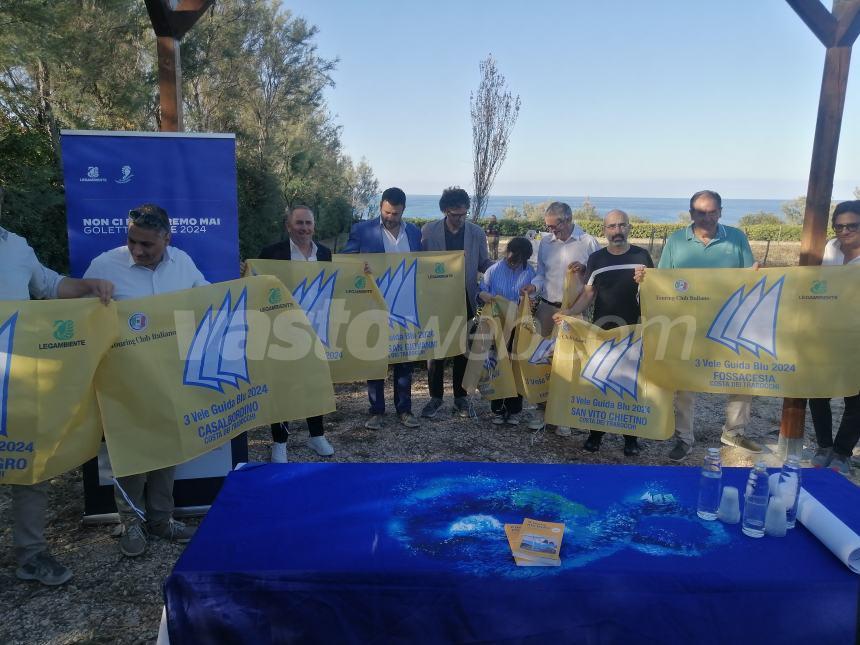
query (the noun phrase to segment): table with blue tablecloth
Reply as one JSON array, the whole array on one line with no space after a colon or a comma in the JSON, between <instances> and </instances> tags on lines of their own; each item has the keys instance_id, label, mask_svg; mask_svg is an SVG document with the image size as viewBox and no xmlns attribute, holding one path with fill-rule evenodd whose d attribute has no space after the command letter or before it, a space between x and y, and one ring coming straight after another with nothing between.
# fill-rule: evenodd
<instances>
[{"instance_id":1,"label":"table with blue tablecloth","mask_svg":"<svg viewBox=\"0 0 860 645\"><path fill-rule=\"evenodd\" d=\"M700 470L687 467L605 466L470 463L302 464L250 465L229 475L216 501L164 585L171 643L261 643L518 642L663 643L795 642L852 643L858 638L859 579L800 524L783 538L748 539L736 525L699 520L695 511ZM559 567L516 567L502 526L523 521L524 517L566 523ZM804 470L804 487L853 529L860 532L860 489L834 472ZM722 482L743 489L749 469L725 468Z\"/></svg>"}]
</instances>

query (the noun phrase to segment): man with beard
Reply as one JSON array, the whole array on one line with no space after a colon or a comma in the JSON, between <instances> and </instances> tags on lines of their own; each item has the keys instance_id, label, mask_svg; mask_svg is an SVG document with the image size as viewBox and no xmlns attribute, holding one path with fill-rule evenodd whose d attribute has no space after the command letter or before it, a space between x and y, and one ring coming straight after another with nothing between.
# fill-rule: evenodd
<instances>
[{"instance_id":1,"label":"man with beard","mask_svg":"<svg viewBox=\"0 0 860 645\"><path fill-rule=\"evenodd\" d=\"M359 222L353 225L346 245L341 253L402 253L421 251L421 232L415 225L401 221L406 204L406 195L400 188L392 187L383 192L380 204L380 217L371 220ZM412 363L397 363L392 366L394 383L394 401L396 412L401 423L408 428L416 428L420 425L411 410ZM364 425L367 429L382 430L385 406L384 395L384 379L368 381L368 393L370 404L370 416Z\"/></svg>"},{"instance_id":2,"label":"man with beard","mask_svg":"<svg viewBox=\"0 0 860 645\"><path fill-rule=\"evenodd\" d=\"M604 233L609 243L608 247L600 249L589 256L586 265L586 286L570 310L562 310L553 317L558 323L561 315L580 315L594 302L593 323L605 330L638 323L641 315L638 297L638 286L634 279L634 269L639 266L653 268L654 264L647 250L629 243L628 238L630 229L629 216L623 211L616 209L607 213L604 222ZM599 431L591 431L583 447L590 452L598 452L604 433ZM640 452L636 436L625 435L624 455L635 456Z\"/></svg>"},{"instance_id":3,"label":"man with beard","mask_svg":"<svg viewBox=\"0 0 860 645\"><path fill-rule=\"evenodd\" d=\"M451 187L444 190L439 202L440 211L444 214L443 218L427 224L422 228L422 251L449 251L460 250L464 251L465 275L465 309L468 321L473 317L478 290L477 274L487 270L494 263L489 259L486 235L481 227L466 220L470 206L470 197L463 188ZM443 404L443 379L446 359L430 359L428 363L428 383L431 400L422 408L421 417L434 418ZM453 367L452 386L454 397L454 414L461 416L469 416L468 392L461 386L467 363L466 355L460 354L452 358Z\"/></svg>"}]
</instances>

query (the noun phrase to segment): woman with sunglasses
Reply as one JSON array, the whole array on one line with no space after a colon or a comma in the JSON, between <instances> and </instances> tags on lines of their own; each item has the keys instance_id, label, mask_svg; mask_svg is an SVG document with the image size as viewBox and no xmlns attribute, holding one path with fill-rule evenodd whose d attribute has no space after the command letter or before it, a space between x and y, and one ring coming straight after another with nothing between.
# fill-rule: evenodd
<instances>
[{"instance_id":1,"label":"woman with sunglasses","mask_svg":"<svg viewBox=\"0 0 860 645\"><path fill-rule=\"evenodd\" d=\"M860 438L860 393L844 398L844 411L835 440L832 436L832 415L829 398L809 399L809 405L818 444L818 448L812 460L813 467L828 467L844 474L850 474L852 453ZM821 265L860 265L860 199L839 203L832 214L832 224L836 237L827 243Z\"/></svg>"}]
</instances>

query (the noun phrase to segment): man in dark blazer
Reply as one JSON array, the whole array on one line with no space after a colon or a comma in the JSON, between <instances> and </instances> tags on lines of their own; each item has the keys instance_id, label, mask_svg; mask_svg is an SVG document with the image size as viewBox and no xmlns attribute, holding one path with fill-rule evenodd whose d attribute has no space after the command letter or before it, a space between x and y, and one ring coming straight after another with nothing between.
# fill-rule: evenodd
<instances>
[{"instance_id":1,"label":"man in dark blazer","mask_svg":"<svg viewBox=\"0 0 860 645\"><path fill-rule=\"evenodd\" d=\"M458 187L452 187L444 190L439 202L443 218L426 224L422 230L422 251L445 251L460 250L464 251L465 273L465 311L468 321L474 316L478 287L477 272L483 272L494 263L489 259L486 235L481 227L466 220L470 206L470 197L466 191ZM443 378L446 359L430 359L428 363L428 383L431 400L422 408L421 417L433 418L443 404ZM469 416L468 394L462 385L467 361L465 354L452 357L453 371L454 413L461 416Z\"/></svg>"},{"instance_id":2,"label":"man in dark blazer","mask_svg":"<svg viewBox=\"0 0 860 645\"><path fill-rule=\"evenodd\" d=\"M286 240L267 246L259 254L260 259L308 261L331 261L332 255L330 249L313 241L315 226L314 212L308 207L299 205L287 210L284 219L285 230L288 236ZM321 456L330 456L334 454L334 449L324 435L323 416L316 416L307 419L309 434L308 446ZM287 459L286 442L288 437L289 425L288 420L271 425L273 441L271 462L285 463Z\"/></svg>"},{"instance_id":3,"label":"man in dark blazer","mask_svg":"<svg viewBox=\"0 0 860 645\"><path fill-rule=\"evenodd\" d=\"M405 209L406 199L405 193L401 189L393 187L384 191L380 205L380 217L371 220L358 222L352 226L347 244L341 252L346 253L407 253L421 250L421 234L418 228L412 224L402 221L402 215ZM414 428L420 425L412 413L411 406L412 363L397 363L392 366L394 383L394 401L396 412L401 423L408 428ZM365 424L366 429L382 430L385 406L384 393L384 380L372 380L367 382L370 405L369 417Z\"/></svg>"}]
</instances>

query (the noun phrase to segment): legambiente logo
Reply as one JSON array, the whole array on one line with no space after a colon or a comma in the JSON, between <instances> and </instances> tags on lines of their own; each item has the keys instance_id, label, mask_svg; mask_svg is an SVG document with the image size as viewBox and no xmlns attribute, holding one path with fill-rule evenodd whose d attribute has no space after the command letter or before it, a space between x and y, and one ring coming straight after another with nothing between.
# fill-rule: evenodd
<instances>
[{"instance_id":1,"label":"legambiente logo","mask_svg":"<svg viewBox=\"0 0 860 645\"><path fill-rule=\"evenodd\" d=\"M222 384L228 384L238 389L240 380L250 383L247 360L247 289L243 289L234 306L231 306L231 294L229 290L216 313L211 305L202 318L195 332L186 357L183 384L208 388L223 392Z\"/></svg>"},{"instance_id":2,"label":"legambiente logo","mask_svg":"<svg viewBox=\"0 0 860 645\"><path fill-rule=\"evenodd\" d=\"M538 345L528 360L528 363L536 365L551 365L554 348L556 340L555 338L549 339L544 338L540 340Z\"/></svg>"},{"instance_id":3,"label":"legambiente logo","mask_svg":"<svg viewBox=\"0 0 860 645\"><path fill-rule=\"evenodd\" d=\"M417 275L417 258L406 269L406 260L401 261L393 273L389 267L381 277L377 279L377 284L384 298L389 311L389 326L394 327L395 322L405 329L410 324L420 328L419 315L417 309L416 279Z\"/></svg>"},{"instance_id":4,"label":"legambiente logo","mask_svg":"<svg viewBox=\"0 0 860 645\"><path fill-rule=\"evenodd\" d=\"M18 312L16 312L6 320L0 328L0 381L0 424L0 436L7 436L7 414L8 392L9 379L11 366L15 327L17 319Z\"/></svg>"},{"instance_id":5,"label":"legambiente logo","mask_svg":"<svg viewBox=\"0 0 860 645\"><path fill-rule=\"evenodd\" d=\"M729 297L717 314L706 335L708 339L728 347L737 354L740 354L740 347L744 348L758 357L760 349L776 358L775 334L780 300L785 277L784 275L765 292L766 277L755 284L745 296L743 285Z\"/></svg>"},{"instance_id":6,"label":"legambiente logo","mask_svg":"<svg viewBox=\"0 0 860 645\"><path fill-rule=\"evenodd\" d=\"M581 376L593 384L605 395L608 388L622 399L625 392L631 396L633 400L637 400L637 383L642 354L642 337L633 342L633 332L626 337L617 341L607 340L592 354L582 371Z\"/></svg>"},{"instance_id":7,"label":"legambiente logo","mask_svg":"<svg viewBox=\"0 0 860 645\"><path fill-rule=\"evenodd\" d=\"M307 278L302 280L292 293L294 297L307 316L315 332L325 347L330 347L329 330L329 325L331 306L336 278L338 271L334 272L327 280L323 280L325 272L323 269L308 285Z\"/></svg>"}]
</instances>

